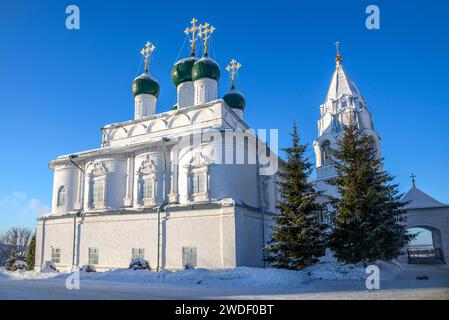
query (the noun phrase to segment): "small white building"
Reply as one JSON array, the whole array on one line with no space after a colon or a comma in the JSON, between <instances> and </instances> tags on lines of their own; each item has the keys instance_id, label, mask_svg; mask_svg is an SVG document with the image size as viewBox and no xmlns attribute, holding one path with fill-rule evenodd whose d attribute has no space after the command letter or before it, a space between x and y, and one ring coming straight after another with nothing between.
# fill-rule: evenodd
<instances>
[{"instance_id":1,"label":"small white building","mask_svg":"<svg viewBox=\"0 0 449 320\"><path fill-rule=\"evenodd\" d=\"M263 246L270 236L277 197L275 183L278 157L273 152L267 158L264 142L258 140L243 119L245 98L234 88L220 100L217 96L217 86L220 76L220 67L206 53L198 60L194 55L175 63L171 76L177 90L177 105L170 112L156 113L156 106L159 93L159 84L148 72L148 58L154 47L149 42L142 52L146 57L146 71L134 80L132 86L135 102L135 119L101 127L102 137L100 148L58 157L49 164L54 173L52 212L38 219L36 242L36 269L51 259L59 270L67 270L75 266L94 264L99 271L111 268L128 267L133 256L147 259L152 269L164 268L177 269L190 265L205 268L227 268L239 266L263 266Z\"/></svg>"}]
</instances>

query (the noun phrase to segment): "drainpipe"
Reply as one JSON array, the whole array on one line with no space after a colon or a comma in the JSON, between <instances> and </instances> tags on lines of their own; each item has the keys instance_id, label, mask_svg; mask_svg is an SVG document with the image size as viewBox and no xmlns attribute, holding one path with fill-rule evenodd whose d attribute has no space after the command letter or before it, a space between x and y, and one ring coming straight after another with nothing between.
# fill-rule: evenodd
<instances>
[{"instance_id":1,"label":"drainpipe","mask_svg":"<svg viewBox=\"0 0 449 320\"><path fill-rule=\"evenodd\" d=\"M72 263L72 271L75 265L76 245L76 227L77 217L81 215L82 213L84 202L84 198L80 203L81 206L80 210L77 211L74 216L73 227L73 234ZM69 161L76 167L84 174L85 172L83 168L74 162L76 161L72 160L78 157L75 155L71 154L70 156L69 154ZM81 185L81 180L80 183ZM83 189L82 192L84 191Z\"/></svg>"},{"instance_id":2,"label":"drainpipe","mask_svg":"<svg viewBox=\"0 0 449 320\"><path fill-rule=\"evenodd\" d=\"M161 271L160 259L161 253L161 245L160 241L161 233L161 227L160 223L161 217L161 211L165 211L166 205L167 205L166 196L165 184L166 176L166 154L165 143L170 140L164 136L162 140L163 166L162 179L162 203L158 206L157 213L157 269L156 269L158 272Z\"/></svg>"},{"instance_id":3,"label":"drainpipe","mask_svg":"<svg viewBox=\"0 0 449 320\"><path fill-rule=\"evenodd\" d=\"M257 184L258 205L258 208L261 216L262 246L262 263L264 268L266 267L265 258L265 248L264 250L265 244L265 236L264 215L264 210L262 206L261 196L260 175L260 170L259 155L258 148L256 148L256 164ZM257 145L258 147L259 143L257 140Z\"/></svg>"},{"instance_id":4,"label":"drainpipe","mask_svg":"<svg viewBox=\"0 0 449 320\"><path fill-rule=\"evenodd\" d=\"M42 236L41 243L41 255L40 267L42 270L44 262L44 258L45 242L45 232L46 218L43 218L42 228L42 232L41 238Z\"/></svg>"}]
</instances>

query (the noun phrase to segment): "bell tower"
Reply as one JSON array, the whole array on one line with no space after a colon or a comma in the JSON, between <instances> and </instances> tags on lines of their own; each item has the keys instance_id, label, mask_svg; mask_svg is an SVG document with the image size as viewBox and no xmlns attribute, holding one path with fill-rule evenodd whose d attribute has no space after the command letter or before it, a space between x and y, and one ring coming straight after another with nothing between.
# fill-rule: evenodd
<instances>
[{"instance_id":1,"label":"bell tower","mask_svg":"<svg viewBox=\"0 0 449 320\"><path fill-rule=\"evenodd\" d=\"M378 156L380 157L380 138L374 128L371 114L366 107L367 103L360 93L357 87L352 81L343 66L343 58L340 54L339 42L336 42L336 67L324 102L320 107L320 117L318 121L318 137L313 143L316 160L316 186L318 190L323 191L328 194L335 195L333 188L325 182L335 176L335 170L332 159L331 150L337 148L337 145L343 134L343 127L348 124L351 117L355 120L359 128L365 133L371 136L375 144Z\"/></svg>"}]
</instances>

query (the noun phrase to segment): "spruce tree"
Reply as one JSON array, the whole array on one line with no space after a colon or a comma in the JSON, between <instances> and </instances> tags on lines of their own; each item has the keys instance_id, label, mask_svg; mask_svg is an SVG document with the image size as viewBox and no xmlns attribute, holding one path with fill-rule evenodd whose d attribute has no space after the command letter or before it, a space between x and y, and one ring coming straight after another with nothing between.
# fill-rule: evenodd
<instances>
[{"instance_id":1,"label":"spruce tree","mask_svg":"<svg viewBox=\"0 0 449 320\"><path fill-rule=\"evenodd\" d=\"M318 213L322 208L317 202L318 195L309 179L312 169L312 165L305 157L307 145L301 145L296 126L294 123L292 137L292 146L284 149L288 161L280 163L280 169L278 175L280 179L278 185L281 199L277 204L280 213L275 218L276 225L273 229L272 238L266 248L266 260L274 266L280 268L285 268L298 270L317 262L319 257L323 255L324 247L324 232L325 226L318 220Z\"/></svg>"},{"instance_id":2,"label":"spruce tree","mask_svg":"<svg viewBox=\"0 0 449 320\"><path fill-rule=\"evenodd\" d=\"M330 200L334 210L332 217L333 228L328 240L329 247L333 250L337 259L347 263L363 262L367 264L376 260L390 260L400 255L402 247L414 237L407 233L405 226L401 224L405 211L400 208L406 204L401 201L402 195L398 193L398 184L392 184L393 177L383 170L382 160L377 156L373 140L359 129L354 119L350 117L348 125L344 127L344 134L338 144L338 148L332 152L336 173L336 177L330 180L330 184L336 186L339 196Z\"/></svg>"},{"instance_id":3,"label":"spruce tree","mask_svg":"<svg viewBox=\"0 0 449 320\"><path fill-rule=\"evenodd\" d=\"M28 270L33 270L35 265L35 243L36 239L35 238L35 234L34 234L31 239L28 250L27 258L27 262Z\"/></svg>"}]
</instances>

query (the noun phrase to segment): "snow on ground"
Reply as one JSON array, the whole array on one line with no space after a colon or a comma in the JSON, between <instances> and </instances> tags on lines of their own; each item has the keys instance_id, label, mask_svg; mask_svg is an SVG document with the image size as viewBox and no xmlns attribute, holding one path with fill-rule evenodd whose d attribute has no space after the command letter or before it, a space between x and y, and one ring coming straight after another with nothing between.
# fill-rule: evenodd
<instances>
[{"instance_id":1,"label":"snow on ground","mask_svg":"<svg viewBox=\"0 0 449 320\"><path fill-rule=\"evenodd\" d=\"M333 260L323 258L319 263L302 271L296 271L240 267L235 269L215 270L202 269L158 272L139 270L117 269L106 272L88 273L80 272L80 290L67 290L65 283L70 273L23 271L10 272L0 269L0 299L449 299L449 267L442 265L422 266L379 263L381 274L381 290L366 290L364 268L359 265L345 266ZM429 275L429 280L417 280L416 276L423 273Z\"/></svg>"},{"instance_id":2,"label":"snow on ground","mask_svg":"<svg viewBox=\"0 0 449 320\"><path fill-rule=\"evenodd\" d=\"M344 264L338 261L331 255L327 255L320 258L320 261L314 265L309 267L304 270L309 275L312 280L362 280L366 279L367 275L365 272L366 268L363 264ZM396 278L404 269L398 262L394 261L390 263L382 261L377 261L372 264L378 266L380 271L380 278L384 280Z\"/></svg>"},{"instance_id":3,"label":"snow on ground","mask_svg":"<svg viewBox=\"0 0 449 320\"><path fill-rule=\"evenodd\" d=\"M171 271L165 270L161 272L157 272L144 270L116 269L105 272L93 272L89 273L81 272L80 277L81 281L85 280L96 281L122 283L139 283L170 284L186 286L199 286L236 287L295 287L300 285L309 281L310 277L304 272L276 269L269 269L242 267L232 269L217 270L199 269L192 269L177 271ZM48 272L44 273L36 271L22 271L8 272L4 269L0 269L0 280L33 280L55 278L67 278L71 273Z\"/></svg>"}]
</instances>

